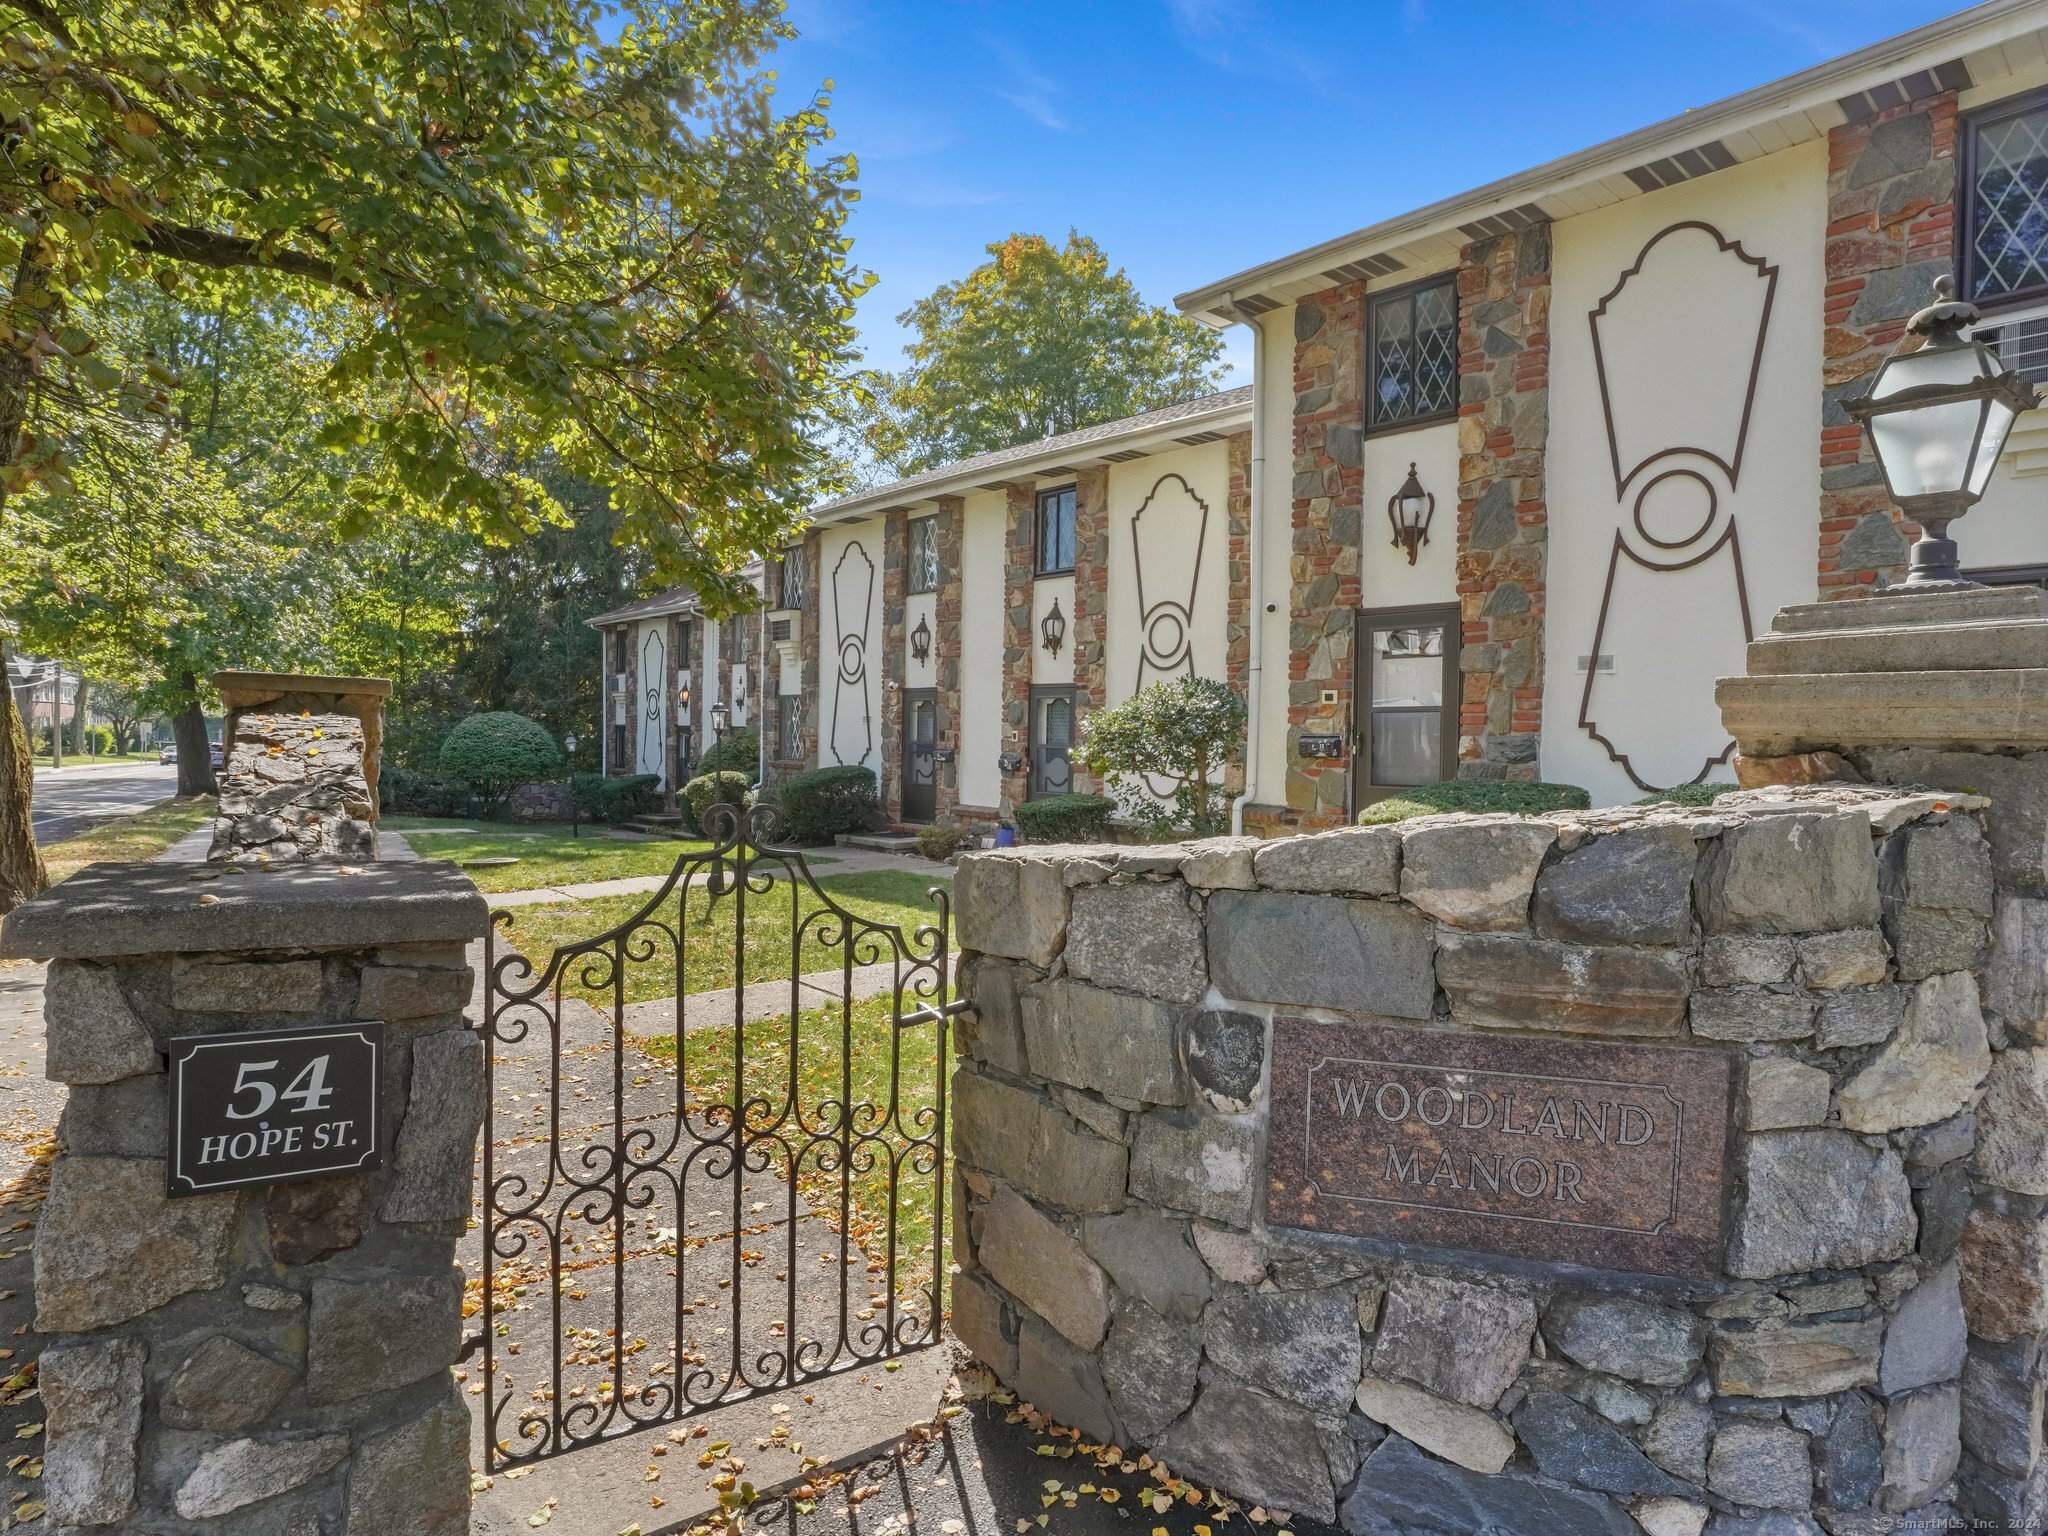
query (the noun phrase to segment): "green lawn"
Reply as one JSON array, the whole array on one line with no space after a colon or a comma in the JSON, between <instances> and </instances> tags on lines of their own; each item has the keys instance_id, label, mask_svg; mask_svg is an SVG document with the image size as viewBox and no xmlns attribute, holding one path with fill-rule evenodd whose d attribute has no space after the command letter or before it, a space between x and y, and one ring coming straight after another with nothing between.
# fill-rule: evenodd
<instances>
[{"instance_id":1,"label":"green lawn","mask_svg":"<svg viewBox=\"0 0 2048 1536\"><path fill-rule=\"evenodd\" d=\"M467 870L483 892L494 893L633 876L665 875L684 855L704 851L708 842L615 837L605 827L585 825L577 838L566 828L509 826L495 823L388 817L379 822L381 828L405 834L407 842L424 857L462 862L490 857L517 857L518 864L472 868Z\"/></svg>"},{"instance_id":2,"label":"green lawn","mask_svg":"<svg viewBox=\"0 0 2048 1536\"><path fill-rule=\"evenodd\" d=\"M929 1286L934 1273L945 1274L945 1254L932 1251L936 1202L949 1189L950 1175L937 1168L937 1135L929 1120L948 1058L939 1024L895 1028L892 998L879 996L856 1002L845 1015L837 1005L801 1013L793 1031L788 1016L746 1025L742 1083L747 1125L781 1133L781 1144L763 1143L770 1156L794 1159L794 1181L804 1197L837 1227L848 1231L873 1260L895 1259L898 1293ZM728 1027L693 1030L683 1037L681 1061L675 1036L640 1041L643 1049L679 1070L697 1115L724 1105L728 1120L734 1107L734 1031ZM838 1130L825 1106L845 1101L851 1092L856 1151L843 1188L832 1136ZM807 1146L789 1133L791 1097L822 1142ZM893 1176L895 1214L893 1253L889 1225Z\"/></svg>"},{"instance_id":3,"label":"green lawn","mask_svg":"<svg viewBox=\"0 0 2048 1536\"><path fill-rule=\"evenodd\" d=\"M104 861L143 861L155 858L191 830L213 819L216 802L210 795L185 799L168 799L148 809L99 825L80 835L45 847L42 851L51 882L56 883L89 864Z\"/></svg>"},{"instance_id":4,"label":"green lawn","mask_svg":"<svg viewBox=\"0 0 2048 1536\"><path fill-rule=\"evenodd\" d=\"M151 747L119 753L105 752L96 755L74 753L67 748L63 758L63 766L67 768L95 763L124 762L139 762L156 763L158 756L158 748ZM54 767L51 755L45 751L34 755L35 766L46 768Z\"/></svg>"},{"instance_id":5,"label":"green lawn","mask_svg":"<svg viewBox=\"0 0 2048 1536\"><path fill-rule=\"evenodd\" d=\"M733 896L713 899L701 883L689 889L687 900L672 890L649 920L668 929L645 926L635 932L640 947L653 946L650 957L627 961L624 1000L635 1002L730 987L734 979ZM827 906L805 887L793 898L788 882L778 882L770 893L747 892L746 977L750 983L786 978L790 973L793 928L803 923L805 938L799 973L839 968L846 955L845 940ZM645 893L515 908L501 936L542 968L555 949L595 937L627 921L648 902ZM925 896L934 879L906 871L875 871L822 878L818 885L839 905L865 921L899 925L910 943L918 926L932 921L936 912ZM613 997L608 978L593 987L583 984L588 962L571 962L562 979L564 993L608 1005ZM890 959L895 951L888 939L856 926L853 936L855 965ZM675 934L681 937L683 985L679 989Z\"/></svg>"}]
</instances>

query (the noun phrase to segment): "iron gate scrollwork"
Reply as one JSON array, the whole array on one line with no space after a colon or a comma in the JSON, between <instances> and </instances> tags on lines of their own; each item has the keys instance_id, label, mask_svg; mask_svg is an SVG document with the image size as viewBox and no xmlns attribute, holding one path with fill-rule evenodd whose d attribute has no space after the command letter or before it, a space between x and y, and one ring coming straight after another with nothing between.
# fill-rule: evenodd
<instances>
[{"instance_id":1,"label":"iron gate scrollwork","mask_svg":"<svg viewBox=\"0 0 2048 1536\"><path fill-rule=\"evenodd\" d=\"M948 1002L948 895L933 887L934 921L911 931L854 914L821 888L798 850L780 845L775 811L714 805L704 817L710 847L682 856L657 890L627 920L533 960L506 944L517 917L499 910L485 941L484 1037L491 1065L483 1147L481 1311L487 1469L494 1472L925 1348L941 1338L948 1183L944 1165L948 1020L968 1005ZM786 968L748 941L757 927L779 948L788 916L786 974L749 984L749 971ZM674 1031L674 1080L632 1038ZM629 1002L635 972L664 984L673 972L674 998ZM729 945L730 987L692 988L693 974L721 974ZM880 990L857 998L857 977Z\"/></svg>"}]
</instances>

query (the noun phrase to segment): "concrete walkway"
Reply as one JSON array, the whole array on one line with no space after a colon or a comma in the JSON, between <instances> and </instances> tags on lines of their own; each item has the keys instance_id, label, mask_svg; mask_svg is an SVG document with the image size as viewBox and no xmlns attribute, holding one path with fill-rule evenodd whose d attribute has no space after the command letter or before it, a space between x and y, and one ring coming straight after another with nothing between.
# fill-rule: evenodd
<instances>
[{"instance_id":1,"label":"concrete walkway","mask_svg":"<svg viewBox=\"0 0 2048 1536\"><path fill-rule=\"evenodd\" d=\"M179 863L205 863L212 839L213 823L209 822L194 829L159 856L159 861ZM391 862L415 862L421 857L401 835L388 832L379 832L379 859Z\"/></svg>"}]
</instances>

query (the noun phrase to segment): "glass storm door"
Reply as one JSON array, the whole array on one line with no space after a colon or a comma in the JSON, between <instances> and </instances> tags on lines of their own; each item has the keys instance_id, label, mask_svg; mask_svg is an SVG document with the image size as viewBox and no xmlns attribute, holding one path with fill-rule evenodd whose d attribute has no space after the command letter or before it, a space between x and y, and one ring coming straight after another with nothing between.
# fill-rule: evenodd
<instances>
[{"instance_id":1,"label":"glass storm door","mask_svg":"<svg viewBox=\"0 0 2048 1536\"><path fill-rule=\"evenodd\" d=\"M905 693L905 726L902 819L912 823L930 823L936 812L937 740L937 706L935 690L912 690Z\"/></svg>"},{"instance_id":2,"label":"glass storm door","mask_svg":"<svg viewBox=\"0 0 2048 1536\"><path fill-rule=\"evenodd\" d=\"M1070 757L1074 741L1075 715L1072 691L1065 688L1035 692L1032 701L1032 750L1030 768L1029 794L1032 798L1069 793L1072 786Z\"/></svg>"},{"instance_id":3,"label":"glass storm door","mask_svg":"<svg viewBox=\"0 0 2048 1536\"><path fill-rule=\"evenodd\" d=\"M1402 788L1433 784L1456 775L1458 612L1453 608L1368 611L1360 615L1356 701L1359 739L1355 756L1354 802L1362 806Z\"/></svg>"}]
</instances>

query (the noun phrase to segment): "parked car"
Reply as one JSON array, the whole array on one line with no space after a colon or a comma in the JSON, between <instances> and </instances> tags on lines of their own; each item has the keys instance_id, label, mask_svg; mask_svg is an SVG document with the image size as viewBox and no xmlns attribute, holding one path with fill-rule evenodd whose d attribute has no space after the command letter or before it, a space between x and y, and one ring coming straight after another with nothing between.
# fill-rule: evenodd
<instances>
[{"instance_id":1,"label":"parked car","mask_svg":"<svg viewBox=\"0 0 2048 1536\"><path fill-rule=\"evenodd\" d=\"M167 744L159 748L158 759L160 765L168 765L177 763L177 749L175 744Z\"/></svg>"},{"instance_id":2,"label":"parked car","mask_svg":"<svg viewBox=\"0 0 2048 1536\"><path fill-rule=\"evenodd\" d=\"M218 772L224 765L224 746L218 742L209 743L209 759L212 768Z\"/></svg>"}]
</instances>

